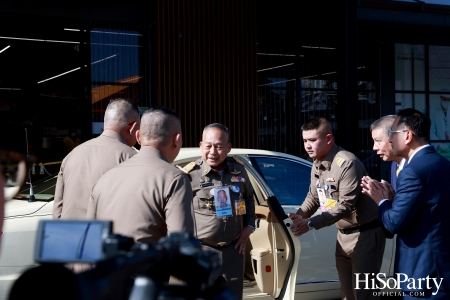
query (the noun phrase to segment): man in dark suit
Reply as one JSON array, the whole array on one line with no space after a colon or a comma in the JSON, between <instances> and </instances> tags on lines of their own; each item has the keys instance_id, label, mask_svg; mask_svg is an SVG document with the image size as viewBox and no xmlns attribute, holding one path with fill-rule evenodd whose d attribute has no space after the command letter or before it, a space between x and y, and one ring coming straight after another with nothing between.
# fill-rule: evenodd
<instances>
[{"instance_id":1,"label":"man in dark suit","mask_svg":"<svg viewBox=\"0 0 450 300\"><path fill-rule=\"evenodd\" d=\"M396 115L386 115L377 120L371 124L370 129L372 137L374 141L373 149L377 154L384 161L392 161L391 168L391 178L390 183L394 190L396 190L396 181L398 174L404 166L406 161L404 158L394 155L393 151L392 146L389 141L388 133L392 126L392 125L396 118Z\"/></svg>"},{"instance_id":2,"label":"man in dark suit","mask_svg":"<svg viewBox=\"0 0 450 300\"><path fill-rule=\"evenodd\" d=\"M379 206L379 217L388 230L397 234L397 241L395 263L396 280L399 287L404 291L403 295L404 299L450 299L450 219L448 215L450 210L450 202L448 198L450 178L450 162L442 156L436 153L434 147L429 144L430 119L419 111L410 108L399 111L389 134L394 153L408 160L408 164L399 174L395 196L392 187L385 181L379 182L368 177L363 178L363 192L371 197Z\"/></svg>"}]
</instances>

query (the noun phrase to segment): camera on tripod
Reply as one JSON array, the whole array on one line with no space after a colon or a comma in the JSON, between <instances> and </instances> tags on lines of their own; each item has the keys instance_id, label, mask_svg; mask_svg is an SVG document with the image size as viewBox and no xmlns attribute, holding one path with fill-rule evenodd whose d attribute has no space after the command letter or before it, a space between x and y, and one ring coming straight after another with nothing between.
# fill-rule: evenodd
<instances>
[{"instance_id":1,"label":"camera on tripod","mask_svg":"<svg viewBox=\"0 0 450 300\"><path fill-rule=\"evenodd\" d=\"M104 300L124 300L201 299L234 299L235 295L230 290L214 285L220 275L221 261L217 252L203 250L200 241L186 233L173 233L156 243L142 244L134 243L133 239L112 233L112 222L96 220L40 220L35 246L35 261L41 265L25 271L14 284L9 296L9 300L33 298L83 300L87 299ZM88 270L78 273L70 271L68 266L89 265ZM177 279L177 284L168 282L170 277Z\"/></svg>"}]
</instances>

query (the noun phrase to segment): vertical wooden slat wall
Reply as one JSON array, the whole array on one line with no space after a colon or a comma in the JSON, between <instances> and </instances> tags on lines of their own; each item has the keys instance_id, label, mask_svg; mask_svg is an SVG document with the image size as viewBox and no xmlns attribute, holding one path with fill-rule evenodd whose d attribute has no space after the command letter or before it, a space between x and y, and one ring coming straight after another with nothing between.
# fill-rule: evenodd
<instances>
[{"instance_id":1,"label":"vertical wooden slat wall","mask_svg":"<svg viewBox=\"0 0 450 300\"><path fill-rule=\"evenodd\" d=\"M183 129L183 147L198 147L203 127L214 122L221 122L229 128L231 141L234 147L256 148L258 128L256 65L256 0L157 0L157 38L156 42L157 52L157 104L170 107L177 111L181 118Z\"/></svg>"}]
</instances>

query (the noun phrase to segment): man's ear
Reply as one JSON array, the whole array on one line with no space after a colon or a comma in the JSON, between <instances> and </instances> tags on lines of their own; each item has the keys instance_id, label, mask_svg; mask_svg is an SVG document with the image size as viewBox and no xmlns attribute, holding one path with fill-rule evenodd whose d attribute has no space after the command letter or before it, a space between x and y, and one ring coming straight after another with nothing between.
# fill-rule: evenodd
<instances>
[{"instance_id":1,"label":"man's ear","mask_svg":"<svg viewBox=\"0 0 450 300\"><path fill-rule=\"evenodd\" d=\"M128 132L129 130L130 136L133 132L134 131L135 131L138 125L137 126L137 122L132 122L134 123L130 123L128 126L129 126Z\"/></svg>"},{"instance_id":2,"label":"man's ear","mask_svg":"<svg viewBox=\"0 0 450 300\"><path fill-rule=\"evenodd\" d=\"M408 130L407 134L406 132L405 144L409 144L413 142L414 136L412 132L413 131Z\"/></svg>"},{"instance_id":3,"label":"man's ear","mask_svg":"<svg viewBox=\"0 0 450 300\"><path fill-rule=\"evenodd\" d=\"M178 147L178 144L181 149L182 139L182 135L179 133L177 133L173 135L173 145L176 147Z\"/></svg>"},{"instance_id":4,"label":"man's ear","mask_svg":"<svg viewBox=\"0 0 450 300\"><path fill-rule=\"evenodd\" d=\"M327 144L331 143L333 138L332 135L333 134L327 134L326 137Z\"/></svg>"},{"instance_id":5,"label":"man's ear","mask_svg":"<svg viewBox=\"0 0 450 300\"><path fill-rule=\"evenodd\" d=\"M228 143L227 147L228 145L227 153L229 153L231 151L232 145L233 144L229 143Z\"/></svg>"},{"instance_id":6,"label":"man's ear","mask_svg":"<svg viewBox=\"0 0 450 300\"><path fill-rule=\"evenodd\" d=\"M136 133L136 139L139 144L140 145L141 145L140 134L140 130L137 130Z\"/></svg>"}]
</instances>

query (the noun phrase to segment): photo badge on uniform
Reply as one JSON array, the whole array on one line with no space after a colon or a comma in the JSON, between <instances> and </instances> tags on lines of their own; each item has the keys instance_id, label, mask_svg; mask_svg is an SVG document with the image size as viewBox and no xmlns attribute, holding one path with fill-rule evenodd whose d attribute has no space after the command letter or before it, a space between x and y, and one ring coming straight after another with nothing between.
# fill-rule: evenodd
<instances>
[{"instance_id":1,"label":"photo badge on uniform","mask_svg":"<svg viewBox=\"0 0 450 300\"><path fill-rule=\"evenodd\" d=\"M337 199L334 198L330 196L326 196L325 191L323 188L317 188L318 198L319 196L320 207L323 213L329 210L333 207L335 207L337 203Z\"/></svg>"},{"instance_id":2,"label":"photo badge on uniform","mask_svg":"<svg viewBox=\"0 0 450 300\"><path fill-rule=\"evenodd\" d=\"M235 201L235 205L236 215L242 215L246 214L246 208L245 201L243 199L242 193L239 194L239 199Z\"/></svg>"},{"instance_id":3,"label":"photo badge on uniform","mask_svg":"<svg viewBox=\"0 0 450 300\"><path fill-rule=\"evenodd\" d=\"M227 186L220 186L222 187L218 187L214 188L214 198L216 210L216 217L224 217L231 216L233 215L232 210L231 200L229 187Z\"/></svg>"},{"instance_id":4,"label":"photo badge on uniform","mask_svg":"<svg viewBox=\"0 0 450 300\"><path fill-rule=\"evenodd\" d=\"M325 205L327 201L324 189L322 188L317 188L317 193L319 198L320 206L322 212L328 211L327 210L325 206Z\"/></svg>"}]
</instances>

